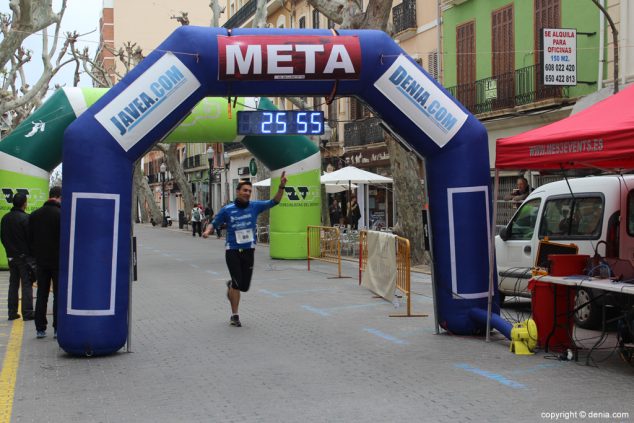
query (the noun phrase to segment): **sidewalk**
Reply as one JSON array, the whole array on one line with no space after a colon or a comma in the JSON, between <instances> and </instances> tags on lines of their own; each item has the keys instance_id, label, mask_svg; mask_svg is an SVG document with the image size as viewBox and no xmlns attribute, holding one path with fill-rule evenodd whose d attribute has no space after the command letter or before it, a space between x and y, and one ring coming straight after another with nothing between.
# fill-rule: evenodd
<instances>
[{"instance_id":1,"label":"sidewalk","mask_svg":"<svg viewBox=\"0 0 634 423\"><path fill-rule=\"evenodd\" d=\"M336 265L314 262L307 273L305 261L271 260L266 245L258 248L251 292L244 294L240 312L243 328L230 327L225 283L227 278L223 241L212 238L206 240L181 231L137 225L139 280L133 284L131 353L121 352L101 358L79 358L67 356L50 336L37 341L34 326L25 323L10 419L15 422L317 422L385 422L404 421L439 422L472 421L478 422L541 421L543 412L574 410L629 412L634 416L634 406L627 400L633 374L632 370L610 360L597 368L548 359L548 354L519 357L508 353L508 341L498 336L489 344L478 338L435 335L429 274L412 273L414 313L429 313L428 318L389 318L389 314L402 311L357 285L355 263L343 263L344 280L336 278ZM6 337L1 335L17 324L0 320L0 354L6 355ZM0 272L0 286L5 286L9 272Z\"/></svg>"}]
</instances>

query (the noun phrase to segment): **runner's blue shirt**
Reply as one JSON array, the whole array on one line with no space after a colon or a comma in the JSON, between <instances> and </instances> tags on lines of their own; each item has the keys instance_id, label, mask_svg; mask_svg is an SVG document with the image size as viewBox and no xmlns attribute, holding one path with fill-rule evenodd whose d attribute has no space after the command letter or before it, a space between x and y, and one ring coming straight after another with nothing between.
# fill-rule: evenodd
<instances>
[{"instance_id":1,"label":"runner's blue shirt","mask_svg":"<svg viewBox=\"0 0 634 423\"><path fill-rule=\"evenodd\" d=\"M245 208L241 208L232 203L223 207L213 220L212 224L215 229L219 228L223 224L227 225L225 246L227 250L232 249L242 249L255 248L257 240L256 226L257 220L257 216L261 213L279 204L272 200L267 201L249 201L249 203Z\"/></svg>"}]
</instances>

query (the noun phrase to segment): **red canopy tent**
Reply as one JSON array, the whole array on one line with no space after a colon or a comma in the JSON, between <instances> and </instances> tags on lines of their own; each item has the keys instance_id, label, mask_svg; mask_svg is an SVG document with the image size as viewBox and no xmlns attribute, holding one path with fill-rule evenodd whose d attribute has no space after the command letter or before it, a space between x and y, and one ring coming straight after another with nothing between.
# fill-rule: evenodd
<instances>
[{"instance_id":1,"label":"red canopy tent","mask_svg":"<svg viewBox=\"0 0 634 423\"><path fill-rule=\"evenodd\" d=\"M634 84L620 92L574 115L551 124L510 137L498 139L496 143L496 169L551 169L589 167L617 169L634 169Z\"/></svg>"},{"instance_id":2,"label":"red canopy tent","mask_svg":"<svg viewBox=\"0 0 634 423\"><path fill-rule=\"evenodd\" d=\"M551 124L510 137L497 139L496 144L496 153L493 216L497 216L497 200L500 169L534 169L539 170L590 167L605 169L634 169L634 84L622 91L574 115ZM490 326L493 285L493 278L491 274L489 292L489 307L487 319L487 339ZM495 225L492 225L491 241L494 245ZM490 268L493 267L494 252L490 256Z\"/></svg>"}]
</instances>

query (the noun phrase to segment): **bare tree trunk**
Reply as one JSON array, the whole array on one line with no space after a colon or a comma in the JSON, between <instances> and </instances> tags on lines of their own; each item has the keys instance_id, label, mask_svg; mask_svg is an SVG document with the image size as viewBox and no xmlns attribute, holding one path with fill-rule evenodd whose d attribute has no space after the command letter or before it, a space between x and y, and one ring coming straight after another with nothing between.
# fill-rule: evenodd
<instances>
[{"instance_id":1,"label":"bare tree trunk","mask_svg":"<svg viewBox=\"0 0 634 423\"><path fill-rule=\"evenodd\" d=\"M11 59L16 51L27 37L55 23L59 24L61 21L66 8L67 1L63 0L60 12L56 13L53 12L51 0L9 0L9 6L12 11L12 18L8 21L3 20L2 30L4 37L0 44L0 68L4 68Z\"/></svg>"},{"instance_id":2,"label":"bare tree trunk","mask_svg":"<svg viewBox=\"0 0 634 423\"><path fill-rule=\"evenodd\" d=\"M153 194L149 186L147 179L144 177L142 169L138 161L135 165L133 175L133 182L135 198L139 199L141 207L141 221L149 223L150 219L147 213L148 209L154 222L158 223L162 222L162 213L155 201ZM136 208L136 201L133 203Z\"/></svg>"},{"instance_id":3,"label":"bare tree trunk","mask_svg":"<svg viewBox=\"0 0 634 423\"><path fill-rule=\"evenodd\" d=\"M173 180L177 183L181 191L182 198L185 204L185 214L188 221L191 218L190 213L194 206L193 200L194 196L181 164L178 160L177 153L177 144L157 144L156 147L164 153L167 163L167 168L169 171Z\"/></svg>"},{"instance_id":4,"label":"bare tree trunk","mask_svg":"<svg viewBox=\"0 0 634 423\"><path fill-rule=\"evenodd\" d=\"M211 26L216 28L220 26L219 23L220 14L225 10L226 6L225 5L222 9L219 4L218 0L211 0L209 6L212 12L212 15Z\"/></svg>"},{"instance_id":5,"label":"bare tree trunk","mask_svg":"<svg viewBox=\"0 0 634 423\"><path fill-rule=\"evenodd\" d=\"M267 12L268 14L266 5L268 0L257 0L256 6L256 10L254 16L253 27L258 28L265 28L266 26Z\"/></svg>"},{"instance_id":6,"label":"bare tree trunk","mask_svg":"<svg viewBox=\"0 0 634 423\"><path fill-rule=\"evenodd\" d=\"M425 259L424 252L424 232L422 216L422 207L424 203L424 195L418 168L418 161L415 155L406 151L390 134L386 133L386 140L392 169L394 200L397 204L394 231L397 235L410 239L411 264L416 265L423 263Z\"/></svg>"}]
</instances>

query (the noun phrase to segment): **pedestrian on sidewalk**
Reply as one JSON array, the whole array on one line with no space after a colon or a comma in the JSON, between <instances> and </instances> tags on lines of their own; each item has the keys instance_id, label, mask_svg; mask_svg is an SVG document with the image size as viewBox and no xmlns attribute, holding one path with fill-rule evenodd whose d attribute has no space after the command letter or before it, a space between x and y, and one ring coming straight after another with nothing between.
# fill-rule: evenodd
<instances>
[{"instance_id":1,"label":"pedestrian on sidewalk","mask_svg":"<svg viewBox=\"0 0 634 423\"><path fill-rule=\"evenodd\" d=\"M50 290L52 283L53 295L53 318L54 338L57 338L57 301L59 266L60 222L60 213L62 190L60 186L53 186L49 192L49 198L44 205L32 213L29 218L29 239L30 247L37 264L37 278L38 284L35 311L36 338L45 338L48 321L46 317Z\"/></svg>"},{"instance_id":2,"label":"pedestrian on sidewalk","mask_svg":"<svg viewBox=\"0 0 634 423\"><path fill-rule=\"evenodd\" d=\"M25 212L27 205L27 198L26 194L19 192L14 195L12 200L13 208L2 219L0 223L0 239L5 249L9 265L10 275L8 297L8 320L14 320L21 317L18 313L19 299L18 291L21 285L23 321L33 320L33 299L32 284L34 280L30 273L30 263L32 259L28 243L29 235L28 221L30 216Z\"/></svg>"},{"instance_id":3,"label":"pedestrian on sidewalk","mask_svg":"<svg viewBox=\"0 0 634 423\"><path fill-rule=\"evenodd\" d=\"M197 233L200 238L202 230L201 228L203 217L203 211L199 203L193 207L191 214L192 228L192 236L195 237Z\"/></svg>"},{"instance_id":4,"label":"pedestrian on sidewalk","mask_svg":"<svg viewBox=\"0 0 634 423\"><path fill-rule=\"evenodd\" d=\"M282 172L278 191L272 200L264 201L250 201L252 190L252 183L248 181L239 181L237 188L235 201L222 208L216 215L211 226L207 227L203 235L205 239L213 232L213 228L217 228L226 223L226 233L225 242L226 250L225 257L231 280L227 282L227 296L230 302L232 314L230 320L230 324L237 327L241 327L238 311L241 292L248 292L250 285L253 271L254 259L254 251L257 239L256 229L257 215L279 204L282 198L287 180L284 172Z\"/></svg>"}]
</instances>

